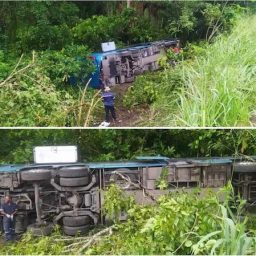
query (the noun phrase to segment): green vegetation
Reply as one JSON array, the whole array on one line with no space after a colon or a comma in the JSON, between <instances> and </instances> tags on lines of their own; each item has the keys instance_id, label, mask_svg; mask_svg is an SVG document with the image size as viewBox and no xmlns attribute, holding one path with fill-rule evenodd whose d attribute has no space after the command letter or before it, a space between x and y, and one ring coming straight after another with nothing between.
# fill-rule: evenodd
<instances>
[{"instance_id":1,"label":"green vegetation","mask_svg":"<svg viewBox=\"0 0 256 256\"><path fill-rule=\"evenodd\" d=\"M236 24L230 34L217 37L213 44L205 45L201 47L189 45L190 50L184 49L184 60L179 62L175 67L167 68L164 71L139 77L134 84L131 92L126 96L133 105L145 103L150 104L153 118L149 120L149 125L162 126L189 126L193 127L231 126L248 126L253 125L255 112L255 94L256 74L255 49L256 43L253 36L256 32L256 15L253 16L241 18Z\"/></svg>"},{"instance_id":2,"label":"green vegetation","mask_svg":"<svg viewBox=\"0 0 256 256\"><path fill-rule=\"evenodd\" d=\"M0 252L3 255L21 255L19 254L26 255L36 255L40 254L51 255L57 255L61 254L62 250L63 250L64 242L60 241L56 242L53 238L55 237L53 236L58 236L61 234L61 230L56 225L54 233L50 236L46 236L38 238L34 237L31 233L28 232L22 236L21 240L17 243L12 243L5 245L6 246L1 245Z\"/></svg>"},{"instance_id":3,"label":"green vegetation","mask_svg":"<svg viewBox=\"0 0 256 256\"><path fill-rule=\"evenodd\" d=\"M103 211L108 218L115 222L119 222L119 218L121 213L123 212L127 212L134 204L134 200L131 196L129 197L125 196L124 192L120 187L115 185L116 184L111 184L104 196L104 204Z\"/></svg>"},{"instance_id":4,"label":"green vegetation","mask_svg":"<svg viewBox=\"0 0 256 256\"><path fill-rule=\"evenodd\" d=\"M114 220L110 227L100 226L93 230L86 236L72 238L63 236L61 229L57 228L51 236L40 238L33 237L30 233L24 234L19 242L0 247L0 254L26 255L31 254L50 254L55 255L66 254L164 254L168 253L175 254L254 254L256 243L255 217L244 212L244 201L239 198L234 197L230 184L218 193L210 190L206 192L196 189L191 192L173 190L170 194L161 197L152 205L137 205L132 197L128 196L117 186L111 185L104 195L104 213ZM81 155L81 160L109 160L130 159L136 155L154 155L159 154L171 157L244 155L256 155L255 130L132 130L0 130L1 139L0 163L28 163L32 161L32 150L35 145L67 145L78 144ZM158 187L163 190L166 186L166 170L164 169L158 182ZM117 218L124 212L128 212L128 219L125 223ZM150 191L147 191L146 196L151 196ZM221 200L225 194L225 201Z\"/></svg>"},{"instance_id":5,"label":"green vegetation","mask_svg":"<svg viewBox=\"0 0 256 256\"><path fill-rule=\"evenodd\" d=\"M250 215L250 222L244 211L244 201L234 197L233 191L230 184L217 193L210 190L201 194L198 188L190 193L173 191L166 195L159 197L155 203L150 205L146 205L129 204L127 221L120 222L116 222L110 227L104 227L99 230L90 233L86 236L71 238L63 237L58 227L53 234L48 237L38 238L32 237L30 233L25 234L19 242L1 247L0 252L3 254L21 254L25 255L30 254L36 255L41 254L50 254L55 255L59 254L70 255L84 254L89 255L112 254L149 255L153 254L194 255L254 255L256 247L256 236L255 226L252 228L250 223L256 218ZM105 197L106 213L110 215L119 213L123 210L124 202L131 200L113 185L108 190ZM223 193L226 195L224 200L220 199ZM111 232L104 235L105 230L111 230ZM239 216L244 215L243 221ZM115 201L111 200L114 195ZM231 201L235 202L230 206Z\"/></svg>"},{"instance_id":6,"label":"green vegetation","mask_svg":"<svg viewBox=\"0 0 256 256\"><path fill-rule=\"evenodd\" d=\"M94 70L88 56L91 52L100 50L100 44L105 41L115 41L120 46L175 37L180 38L184 46L189 42L212 41L219 34L229 32L239 15L252 6L249 2L232 2L228 1L219 3L203 1L167 1L161 2L131 1L129 9L126 2L84 2L50 1L37 2L5 1L0 3L0 81L1 89L0 100L1 104L0 121L1 126L29 126L85 126L92 125L102 119L102 108L99 100L92 89L87 88L85 96L82 92L88 80L88 75ZM187 99L194 87L203 88L203 83L196 84L197 81L193 72L208 72L212 67L213 63L198 71L196 61L182 65L172 70L165 66L165 71L149 76L150 80L146 82L147 75L138 78L131 92L131 97L124 98L124 106L152 105L152 111L170 113L173 103L176 107L171 112L174 117L164 114L168 120L159 119L161 123L180 125L189 124L207 125L216 117L206 115L204 123L198 121L198 116L203 107L198 103L194 119L190 120L187 113L191 103ZM216 124L228 124L235 115L226 114L226 120L221 120L222 108L218 113L214 112L217 116ZM242 123L250 114L241 114L237 124ZM76 76L77 86L71 87L68 83ZM177 106L177 97L172 97L171 102L169 96L178 94L181 102ZM221 51L214 61L221 62ZM194 101L202 101L197 95L193 95ZM51 99L47 95L45 87L49 88ZM239 107L239 103L234 106L233 114ZM209 59L214 50L209 47ZM188 80L184 85L183 72ZM244 111L250 107L246 103L243 107ZM254 42L245 42L247 48ZM240 61L238 55L235 62ZM252 54L248 50L245 54ZM35 59L31 63L32 55ZM26 66L26 73L22 72ZM13 97L10 96L13 89ZM230 98L224 99L229 102ZM85 113L82 117L80 113Z\"/></svg>"},{"instance_id":7,"label":"green vegetation","mask_svg":"<svg viewBox=\"0 0 256 256\"><path fill-rule=\"evenodd\" d=\"M32 55L22 55L16 64L13 60L9 63L5 62L9 55L2 52L0 56L0 85L1 89L0 96L0 102L1 112L0 122L2 126L88 126L93 120L93 116L89 113L92 109L96 112L99 106L95 105L95 101L98 102L100 98L98 92L88 89L87 82L88 71L94 71L91 63L82 59L75 59L74 56L79 56L82 52L86 58L88 50L82 46L71 46L62 49L61 51L56 51L50 50L42 52L32 52ZM79 85L73 88L68 85L68 81L70 74L77 77ZM85 74L82 70L87 71Z\"/></svg>"},{"instance_id":8,"label":"green vegetation","mask_svg":"<svg viewBox=\"0 0 256 256\"><path fill-rule=\"evenodd\" d=\"M168 187L168 178L169 172L168 168L164 167L162 170L161 175L160 173L160 177L157 181L156 179L156 184L157 188L161 189L162 190L167 189Z\"/></svg>"},{"instance_id":9,"label":"green vegetation","mask_svg":"<svg viewBox=\"0 0 256 256\"><path fill-rule=\"evenodd\" d=\"M183 70L185 78L184 88L180 94L179 100L180 102L178 110L178 124L186 126L246 126L250 125L250 117L255 105L256 66L255 51L256 42L253 38L256 32L256 16L244 18L238 22L230 36L223 36L217 39L215 43L206 49L206 56L195 60L195 64L190 66L187 65Z\"/></svg>"},{"instance_id":10,"label":"green vegetation","mask_svg":"<svg viewBox=\"0 0 256 256\"><path fill-rule=\"evenodd\" d=\"M226 255L253 254L256 246L255 231L248 231L247 224L247 218L243 221L239 221L239 214L242 214L241 210L245 202L240 200L236 201L236 206L230 207L228 201L234 198L231 184L216 194L210 191L206 192L203 196L199 196L200 191L196 189L193 193L179 192L171 192L169 195L161 196L153 206L142 206L136 205L128 210L128 221L116 225L112 235L104 238L93 247L87 250L85 254L130 254L134 255L143 254L165 254L167 253L177 255L191 254ZM226 199L221 203L219 193L226 193Z\"/></svg>"},{"instance_id":11,"label":"green vegetation","mask_svg":"<svg viewBox=\"0 0 256 256\"><path fill-rule=\"evenodd\" d=\"M207 156L256 155L256 134L254 130L160 130L84 130L42 130L0 130L1 143L0 154L0 163L26 163L33 162L33 147L43 145L77 145L81 156L80 161L98 161L129 160L141 155L161 155L169 157L194 157Z\"/></svg>"},{"instance_id":12,"label":"green vegetation","mask_svg":"<svg viewBox=\"0 0 256 256\"><path fill-rule=\"evenodd\" d=\"M55 87L44 73L38 64L35 56L33 56L33 60L24 65L22 58L20 61L22 63L15 68L11 74L5 80L1 82L0 102L1 112L1 117L0 119L3 124L7 126L16 126L20 125L27 126L40 125L42 126L47 124L52 125L56 124L60 126L63 121L64 107L65 103L69 106L67 101L63 102L64 100L60 92L55 91ZM62 101L64 104L60 104Z\"/></svg>"}]
</instances>

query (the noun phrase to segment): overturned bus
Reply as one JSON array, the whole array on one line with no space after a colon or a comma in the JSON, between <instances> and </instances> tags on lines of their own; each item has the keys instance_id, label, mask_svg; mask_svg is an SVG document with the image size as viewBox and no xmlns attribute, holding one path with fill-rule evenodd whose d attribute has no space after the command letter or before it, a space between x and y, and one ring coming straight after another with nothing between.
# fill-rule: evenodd
<instances>
[{"instance_id":1,"label":"overturned bus","mask_svg":"<svg viewBox=\"0 0 256 256\"><path fill-rule=\"evenodd\" d=\"M64 233L68 235L74 235L78 233L84 234L93 226L104 222L104 217L101 211L106 188L113 182L120 186L128 194L132 194L138 203L150 203L150 198L144 196L143 189L156 197L168 191L174 191L181 188L188 190L195 187L217 189L224 186L228 181L232 180L236 192L249 202L254 202L256 198L256 163L253 162L256 157L251 157L251 161L229 157L211 158L190 158L176 159L159 156L144 156L128 161L90 162L82 163L78 162L76 146L57 146L53 147L34 147L34 164L10 165L0 165L0 200L3 201L5 195L11 195L19 210L16 217L16 232L21 233L29 230L36 235L48 235L52 230L53 224L60 224L63 228ZM169 186L165 191L158 189L157 183L164 169L167 174L166 179Z\"/></svg>"},{"instance_id":2,"label":"overturned bus","mask_svg":"<svg viewBox=\"0 0 256 256\"><path fill-rule=\"evenodd\" d=\"M170 39L168 40L164 40L133 45L125 48L119 49L115 49L102 52L96 52L91 55L90 58L93 62L95 69L94 73L91 75L91 79L90 86L99 89L100 87L100 79L107 81L109 86L117 84L130 83L134 81L136 75L142 74L146 71L154 71L159 69L158 61L161 57L166 55L168 49L172 50L178 53L180 49L180 41L177 39Z\"/></svg>"}]
</instances>

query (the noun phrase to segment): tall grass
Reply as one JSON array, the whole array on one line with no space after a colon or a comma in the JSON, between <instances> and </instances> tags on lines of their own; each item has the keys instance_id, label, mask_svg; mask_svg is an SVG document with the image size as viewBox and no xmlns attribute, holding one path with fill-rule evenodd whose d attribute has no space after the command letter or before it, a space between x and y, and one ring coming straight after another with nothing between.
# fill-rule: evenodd
<instances>
[{"instance_id":1,"label":"tall grass","mask_svg":"<svg viewBox=\"0 0 256 256\"><path fill-rule=\"evenodd\" d=\"M250 118L252 113L255 108L256 84L256 16L241 18L229 36L223 35L216 39L215 43L208 46L204 57L200 57L196 59L193 65L183 65L184 82L184 86L182 90L179 94L178 110L175 118L177 126L245 126L252 125Z\"/></svg>"},{"instance_id":2,"label":"tall grass","mask_svg":"<svg viewBox=\"0 0 256 256\"><path fill-rule=\"evenodd\" d=\"M88 87L91 80L92 79L90 79L84 88L78 87L80 88L75 88L75 90L79 90L78 105L76 100L69 111L69 112L73 114L71 126L88 127L94 120L94 116L95 112L100 108L99 103L101 100L100 94L100 90L96 91L94 89L92 94L92 90L89 91Z\"/></svg>"},{"instance_id":3,"label":"tall grass","mask_svg":"<svg viewBox=\"0 0 256 256\"><path fill-rule=\"evenodd\" d=\"M247 218L242 222L236 222L228 216L228 212L226 208L222 205L220 205L222 213L222 216L220 222L220 230L215 231L203 236L197 244L193 245L193 253L196 254L221 255L236 255L255 254L255 237L249 236L248 232L246 232L246 226Z\"/></svg>"}]
</instances>

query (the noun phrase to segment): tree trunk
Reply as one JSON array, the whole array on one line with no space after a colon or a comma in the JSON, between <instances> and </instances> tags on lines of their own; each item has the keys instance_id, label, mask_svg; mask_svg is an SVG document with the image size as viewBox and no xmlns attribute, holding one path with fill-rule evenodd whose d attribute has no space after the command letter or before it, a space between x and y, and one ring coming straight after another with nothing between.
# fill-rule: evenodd
<instances>
[{"instance_id":1,"label":"tree trunk","mask_svg":"<svg viewBox=\"0 0 256 256\"><path fill-rule=\"evenodd\" d=\"M131 0L127 0L127 8L130 8L131 2Z\"/></svg>"}]
</instances>

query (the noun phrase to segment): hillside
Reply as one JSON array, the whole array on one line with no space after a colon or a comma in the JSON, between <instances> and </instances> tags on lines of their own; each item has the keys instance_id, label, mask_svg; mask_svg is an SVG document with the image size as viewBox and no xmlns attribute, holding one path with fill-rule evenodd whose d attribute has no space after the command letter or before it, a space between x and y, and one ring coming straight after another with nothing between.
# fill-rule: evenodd
<instances>
[{"instance_id":1,"label":"hillside","mask_svg":"<svg viewBox=\"0 0 256 256\"><path fill-rule=\"evenodd\" d=\"M161 86L160 93L151 105L151 109L155 112L155 116L151 120L150 125L165 126L201 126L205 127L218 126L251 126L255 124L256 61L256 43L255 39L256 29L256 16L240 18L229 35L224 34L216 38L214 43L204 46L194 58L182 62L175 67L163 72L157 75L162 78L151 84L152 89Z\"/></svg>"},{"instance_id":2,"label":"hillside","mask_svg":"<svg viewBox=\"0 0 256 256\"><path fill-rule=\"evenodd\" d=\"M256 43L255 39L256 29L256 16L241 19L230 36L221 36L213 45L208 47L206 53L205 57L196 61L195 65L184 68L184 73L186 77L184 90L180 95L179 115L180 124L191 126L244 126L251 125L250 120L255 109L256 77Z\"/></svg>"},{"instance_id":3,"label":"hillside","mask_svg":"<svg viewBox=\"0 0 256 256\"><path fill-rule=\"evenodd\" d=\"M150 1L106 2L95 1L87 2L47 1L39 2L5 1L0 3L0 110L0 125L8 126L98 126L104 117L104 112L99 92L87 87L88 78L95 69L90 57L93 52L100 51L102 42L114 41L118 48L140 43L146 43L165 39L178 38L182 43L184 47L190 49L190 44L196 44L214 40L220 34L229 33L237 18L255 8L249 1L227 1L219 2L197 1L172 1L154 2ZM131 126L156 125L156 120L160 119L157 124L190 125L196 124L201 125L210 124L209 118L202 122L198 120L206 107L201 104L193 110L192 121L190 115L190 103L187 98L194 86L201 87L201 82L195 83L194 72L204 76L210 76L207 72L213 68L207 64L206 70L198 69L196 62L192 63L187 61L182 65L177 65L176 71L166 69L163 75L153 74L145 79L137 76L139 85L126 86L135 88L133 97L121 87L120 103L116 103L117 115L122 121L114 126ZM225 63L220 59L223 55L214 56L210 47L207 56L217 63ZM217 111L213 110L217 118L216 123L226 123L218 116L223 110ZM177 105L177 97L168 98L181 92L180 99L183 103ZM129 106L140 105L134 111L129 111ZM193 101L202 100L201 96L194 95ZM184 69L185 83L179 72ZM247 117L241 116L238 123L244 122ZM184 82L188 90L180 91ZM140 122L146 115L150 115L145 122ZM159 117L158 112L167 113ZM155 102L153 110L149 107ZM196 54L192 53L190 57L194 58ZM171 101L176 104L170 106ZM164 115L167 120L162 120ZM252 29L249 24L248 30Z\"/></svg>"}]
</instances>

